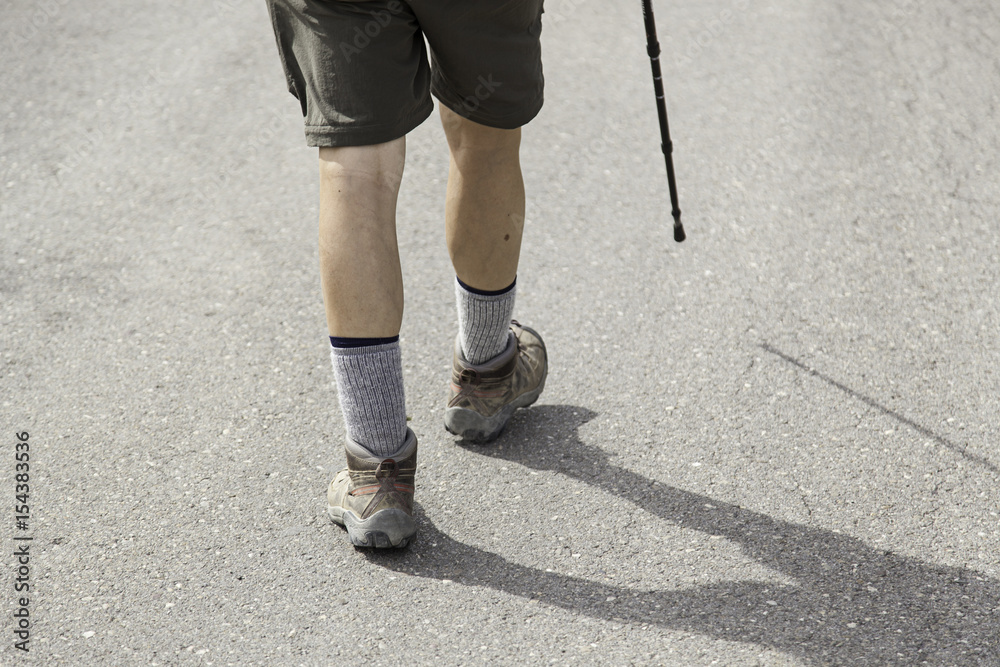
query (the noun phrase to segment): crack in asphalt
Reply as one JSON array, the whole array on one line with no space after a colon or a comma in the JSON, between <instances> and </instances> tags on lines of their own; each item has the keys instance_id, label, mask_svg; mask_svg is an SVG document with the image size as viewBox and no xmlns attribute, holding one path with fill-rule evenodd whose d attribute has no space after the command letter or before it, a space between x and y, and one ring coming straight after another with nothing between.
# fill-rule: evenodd
<instances>
[{"instance_id":1,"label":"crack in asphalt","mask_svg":"<svg viewBox=\"0 0 1000 667\"><path fill-rule=\"evenodd\" d=\"M765 342L760 344L761 348L770 353L837 388L852 397L906 425L969 461L985 468L995 474L1000 474L1000 469L988 459L980 455L968 452L966 447L959 446L941 435L905 416L891 409L871 398L843 384L811 367Z\"/></svg>"}]
</instances>

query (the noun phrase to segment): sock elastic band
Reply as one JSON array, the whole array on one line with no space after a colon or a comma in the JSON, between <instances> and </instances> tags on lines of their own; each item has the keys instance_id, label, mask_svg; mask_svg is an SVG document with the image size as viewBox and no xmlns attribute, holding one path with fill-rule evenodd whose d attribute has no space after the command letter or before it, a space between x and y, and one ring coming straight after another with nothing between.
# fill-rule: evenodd
<instances>
[{"instance_id":1,"label":"sock elastic band","mask_svg":"<svg viewBox=\"0 0 1000 667\"><path fill-rule=\"evenodd\" d=\"M499 296L507 293L514 289L516 285L516 279L507 287L497 291L487 291L474 288L466 284L456 276L458 283L466 290L474 294L481 296Z\"/></svg>"},{"instance_id":2,"label":"sock elastic band","mask_svg":"<svg viewBox=\"0 0 1000 667\"><path fill-rule=\"evenodd\" d=\"M359 338L339 337L329 336L331 346L335 348L354 348L374 346L394 343L399 341L399 335L387 338Z\"/></svg>"}]
</instances>

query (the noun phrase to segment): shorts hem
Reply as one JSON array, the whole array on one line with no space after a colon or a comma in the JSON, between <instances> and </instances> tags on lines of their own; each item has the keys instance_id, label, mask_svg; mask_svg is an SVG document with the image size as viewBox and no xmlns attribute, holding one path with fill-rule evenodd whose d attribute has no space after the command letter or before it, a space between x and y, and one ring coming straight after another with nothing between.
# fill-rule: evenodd
<instances>
[{"instance_id":1,"label":"shorts hem","mask_svg":"<svg viewBox=\"0 0 1000 667\"><path fill-rule=\"evenodd\" d=\"M513 113L504 115L491 114L480 109L469 111L464 101L458 98L444 94L439 90L433 87L431 93L443 104L456 114L480 124L499 129L516 129L525 125L535 118L543 107L544 99L541 94L532 105Z\"/></svg>"},{"instance_id":2,"label":"shorts hem","mask_svg":"<svg viewBox=\"0 0 1000 667\"><path fill-rule=\"evenodd\" d=\"M429 99L427 104L420 107L415 113L393 125L363 126L354 126L342 127L326 125L305 125L304 131L308 147L338 147L375 145L389 142L404 136L428 119L433 111L433 103Z\"/></svg>"}]
</instances>

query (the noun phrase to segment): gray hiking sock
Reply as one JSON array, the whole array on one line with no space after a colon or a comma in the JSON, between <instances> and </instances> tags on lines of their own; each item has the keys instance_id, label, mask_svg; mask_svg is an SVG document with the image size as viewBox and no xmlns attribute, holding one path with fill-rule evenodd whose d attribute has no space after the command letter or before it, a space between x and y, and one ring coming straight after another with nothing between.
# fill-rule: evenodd
<instances>
[{"instance_id":1,"label":"gray hiking sock","mask_svg":"<svg viewBox=\"0 0 1000 667\"><path fill-rule=\"evenodd\" d=\"M389 343L357 347L332 347L331 358L348 437L375 455L384 458L398 451L406 437L406 413L399 341Z\"/></svg>"},{"instance_id":2,"label":"gray hiking sock","mask_svg":"<svg viewBox=\"0 0 1000 667\"><path fill-rule=\"evenodd\" d=\"M498 292L486 292L474 289L456 279L456 295L459 325L459 337L462 351L469 363L477 365L496 357L506 349L508 341L508 333L515 300L516 288L516 280L507 288Z\"/></svg>"}]
</instances>

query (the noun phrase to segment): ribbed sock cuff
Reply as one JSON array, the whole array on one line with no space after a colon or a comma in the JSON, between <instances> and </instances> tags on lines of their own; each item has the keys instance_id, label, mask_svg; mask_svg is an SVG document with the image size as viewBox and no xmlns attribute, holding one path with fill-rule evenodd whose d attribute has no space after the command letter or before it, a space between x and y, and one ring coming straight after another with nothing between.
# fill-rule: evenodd
<instances>
[{"instance_id":1,"label":"ribbed sock cuff","mask_svg":"<svg viewBox=\"0 0 1000 667\"><path fill-rule=\"evenodd\" d=\"M406 419L400 348L398 341L370 346L331 347L331 358L348 437L377 456L384 457L398 450L406 437Z\"/></svg>"},{"instance_id":2,"label":"ribbed sock cuff","mask_svg":"<svg viewBox=\"0 0 1000 667\"><path fill-rule=\"evenodd\" d=\"M456 278L456 296L459 324L459 334L460 344L467 361L473 364L480 364L495 357L505 350L508 340L508 332L516 296L516 281L503 290L493 293L483 293L479 291L474 291Z\"/></svg>"}]
</instances>

